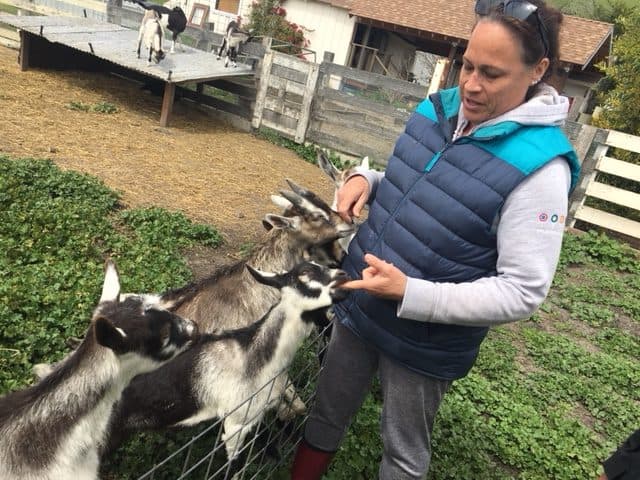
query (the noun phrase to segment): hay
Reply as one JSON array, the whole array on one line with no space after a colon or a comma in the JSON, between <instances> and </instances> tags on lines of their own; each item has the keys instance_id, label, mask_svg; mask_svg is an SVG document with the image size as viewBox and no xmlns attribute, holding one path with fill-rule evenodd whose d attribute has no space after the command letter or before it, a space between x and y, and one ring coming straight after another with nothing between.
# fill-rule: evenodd
<instances>
[{"instance_id":1,"label":"hay","mask_svg":"<svg viewBox=\"0 0 640 480\"><path fill-rule=\"evenodd\" d=\"M195 221L210 224L217 228L231 247L253 242L262 234L261 218L267 213L277 211L268 197L286 186L284 178L289 178L330 200L333 192L330 183L317 167L302 160L292 152L240 131L181 102L175 103L170 128L161 128L159 124L161 98L141 90L138 85L114 76L99 73L32 69L21 73L17 60L17 51L0 46L0 153L13 157L51 158L61 168L85 172L100 178L110 187L120 192L124 204L131 207L158 206L181 211ZM105 102L115 105L119 111L114 114L69 109L71 102L93 105Z\"/></svg>"}]
</instances>

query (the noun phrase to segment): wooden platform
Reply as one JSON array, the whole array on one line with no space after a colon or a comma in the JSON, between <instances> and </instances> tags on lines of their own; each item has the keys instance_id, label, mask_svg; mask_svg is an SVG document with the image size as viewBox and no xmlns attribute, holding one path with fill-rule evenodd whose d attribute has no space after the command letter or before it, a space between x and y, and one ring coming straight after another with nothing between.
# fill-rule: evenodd
<instances>
[{"instance_id":1,"label":"wooden platform","mask_svg":"<svg viewBox=\"0 0 640 480\"><path fill-rule=\"evenodd\" d=\"M138 32L118 25L77 17L55 16L19 16L6 14L0 16L0 22L16 27L20 32L20 63L23 70L40 63L37 59L43 59L64 47L68 48L70 56L74 50L148 77L165 82L164 94L160 122L162 126L168 125L175 94L175 85L193 83L197 84L219 78L248 75L253 75L254 71L250 65L240 64L236 67L225 68L223 60L217 61L214 54L186 46L177 46L174 54L167 53L171 44L165 40L164 48L168 55L158 64L148 65L147 56L141 53L141 58L137 58L137 42Z\"/></svg>"}]
</instances>

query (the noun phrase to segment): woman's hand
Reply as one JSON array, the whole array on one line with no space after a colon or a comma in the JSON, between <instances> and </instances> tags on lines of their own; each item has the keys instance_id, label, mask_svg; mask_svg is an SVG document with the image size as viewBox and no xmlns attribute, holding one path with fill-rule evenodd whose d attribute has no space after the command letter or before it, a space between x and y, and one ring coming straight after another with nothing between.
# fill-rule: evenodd
<instances>
[{"instance_id":1,"label":"woman's hand","mask_svg":"<svg viewBox=\"0 0 640 480\"><path fill-rule=\"evenodd\" d=\"M337 213L346 221L352 222L354 217L358 218L361 212L364 207L369 196L369 184L365 177L361 175L357 175L350 178L337 192Z\"/></svg>"},{"instance_id":2,"label":"woman's hand","mask_svg":"<svg viewBox=\"0 0 640 480\"><path fill-rule=\"evenodd\" d=\"M407 280L407 276L391 263L382 260L371 254L366 254L364 259L368 266L362 272L362 280L355 280L347 282L341 285L341 288L352 289L362 289L373 295L398 301L402 300L406 286Z\"/></svg>"}]
</instances>

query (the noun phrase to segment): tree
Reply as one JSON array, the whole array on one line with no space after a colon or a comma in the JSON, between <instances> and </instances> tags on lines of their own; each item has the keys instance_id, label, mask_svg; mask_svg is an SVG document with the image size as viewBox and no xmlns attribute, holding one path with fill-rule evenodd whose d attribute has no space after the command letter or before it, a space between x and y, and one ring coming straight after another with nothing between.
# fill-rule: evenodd
<instances>
[{"instance_id":1,"label":"tree","mask_svg":"<svg viewBox=\"0 0 640 480\"><path fill-rule=\"evenodd\" d=\"M636 135L640 135L640 84L638 80L640 76L640 12L636 11L619 18L622 33L614 40L613 51L613 58L609 65L600 66L606 75L601 84L601 91L598 98L602 107L602 114L597 121L598 126L622 131Z\"/></svg>"},{"instance_id":2,"label":"tree","mask_svg":"<svg viewBox=\"0 0 640 480\"><path fill-rule=\"evenodd\" d=\"M305 36L306 27L287 21L286 18L286 11L281 5L280 0L257 0L252 3L252 7L249 16L249 28L255 36L267 36L290 45L288 48L279 50L292 54L303 56L303 49L309 46L310 42Z\"/></svg>"}]
</instances>

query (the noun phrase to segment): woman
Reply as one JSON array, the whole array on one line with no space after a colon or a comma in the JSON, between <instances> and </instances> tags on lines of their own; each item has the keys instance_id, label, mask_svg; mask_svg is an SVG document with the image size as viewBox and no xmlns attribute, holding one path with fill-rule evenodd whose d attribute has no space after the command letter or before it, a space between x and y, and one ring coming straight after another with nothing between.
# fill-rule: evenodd
<instances>
[{"instance_id":1,"label":"woman","mask_svg":"<svg viewBox=\"0 0 640 480\"><path fill-rule=\"evenodd\" d=\"M436 412L451 382L468 374L490 326L528 318L546 298L559 257L570 188L576 183L580 169L575 153L559 127L566 117L569 101L544 82L558 60L558 36L562 15L539 0L495 2L479 0L476 4L477 21L466 49L458 87L436 93L417 107L396 144L384 175L371 171L358 172L339 190L338 211L346 218L358 217L365 202L370 202L369 216L352 243L343 265L352 278L363 277L342 286L354 289L349 298L335 307L336 323L317 389L316 404L309 417L292 469L292 479L320 479L369 389L373 375L379 374L384 404L380 423L384 448L379 471L379 479L423 479L430 463L430 436Z\"/></svg>"}]
</instances>

